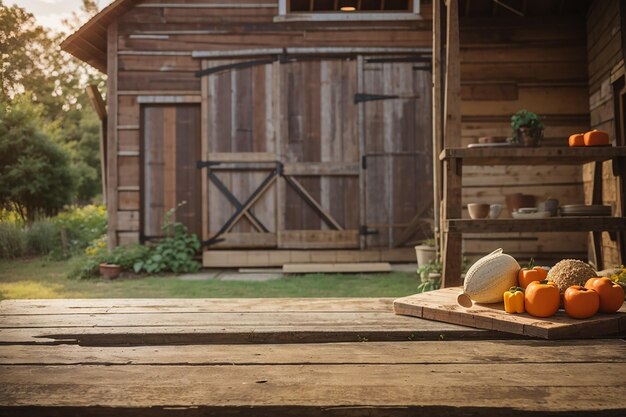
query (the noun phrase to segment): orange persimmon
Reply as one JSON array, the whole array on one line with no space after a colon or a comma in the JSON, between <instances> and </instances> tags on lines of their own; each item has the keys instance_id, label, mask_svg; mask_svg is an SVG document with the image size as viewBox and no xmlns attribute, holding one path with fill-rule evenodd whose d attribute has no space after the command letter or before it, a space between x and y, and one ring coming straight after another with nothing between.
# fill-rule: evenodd
<instances>
[{"instance_id":1,"label":"orange persimmon","mask_svg":"<svg viewBox=\"0 0 626 417\"><path fill-rule=\"evenodd\" d=\"M607 132L599 130L592 130L584 134L584 146L600 146L609 145L609 136Z\"/></svg>"},{"instance_id":2,"label":"orange persimmon","mask_svg":"<svg viewBox=\"0 0 626 417\"><path fill-rule=\"evenodd\" d=\"M582 319L591 317L597 313L600 306L600 296L595 290L586 288L579 285L575 285L567 288L564 294L563 300L564 304L564 308L567 315L573 318Z\"/></svg>"},{"instance_id":3,"label":"orange persimmon","mask_svg":"<svg viewBox=\"0 0 626 417\"><path fill-rule=\"evenodd\" d=\"M534 281L541 281L546 279L548 271L542 267L536 266L532 268L523 268L519 270L518 277L518 282L520 287L526 289L529 284Z\"/></svg>"},{"instance_id":4,"label":"orange persimmon","mask_svg":"<svg viewBox=\"0 0 626 417\"><path fill-rule=\"evenodd\" d=\"M585 284L585 288L595 290L599 295L599 311L603 313L615 313L620 309L624 301L625 293L623 288L619 284L612 282L608 277L599 277L595 278L590 278Z\"/></svg>"},{"instance_id":5,"label":"orange persimmon","mask_svg":"<svg viewBox=\"0 0 626 417\"><path fill-rule=\"evenodd\" d=\"M552 281L543 280L541 281L532 281L527 287L525 293L525 304L526 312L533 316L540 317L549 317L555 314L559 308L560 302L560 292L558 286Z\"/></svg>"},{"instance_id":6,"label":"orange persimmon","mask_svg":"<svg viewBox=\"0 0 626 417\"><path fill-rule=\"evenodd\" d=\"M577 133L579 134L574 134L569 137L569 146L572 147L584 146L585 145L584 140L584 134L582 133Z\"/></svg>"}]
</instances>

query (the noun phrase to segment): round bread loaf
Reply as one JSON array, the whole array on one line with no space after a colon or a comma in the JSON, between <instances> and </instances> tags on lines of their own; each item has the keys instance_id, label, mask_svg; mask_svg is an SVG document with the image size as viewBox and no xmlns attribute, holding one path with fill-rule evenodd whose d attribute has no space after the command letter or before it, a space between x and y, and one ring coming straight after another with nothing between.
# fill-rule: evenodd
<instances>
[{"instance_id":1,"label":"round bread loaf","mask_svg":"<svg viewBox=\"0 0 626 417\"><path fill-rule=\"evenodd\" d=\"M503 301L503 293L510 288L517 285L517 277L520 267L517 261L511 256L503 253L502 249L498 249L490 254L480 259L470 267L465 277L463 290L465 295L469 297L473 301L479 303L494 303Z\"/></svg>"}]
</instances>

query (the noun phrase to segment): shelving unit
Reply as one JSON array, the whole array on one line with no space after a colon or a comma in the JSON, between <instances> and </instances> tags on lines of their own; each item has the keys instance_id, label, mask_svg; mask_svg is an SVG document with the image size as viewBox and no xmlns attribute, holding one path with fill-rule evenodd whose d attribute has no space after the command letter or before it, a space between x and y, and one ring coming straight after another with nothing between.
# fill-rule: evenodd
<instances>
[{"instance_id":1,"label":"shelving unit","mask_svg":"<svg viewBox=\"0 0 626 417\"><path fill-rule=\"evenodd\" d=\"M444 274L443 278L445 287L461 285L461 250L463 233L549 232L566 231L607 232L616 232L619 242L622 261L626 260L626 206L622 197L621 217L557 217L537 219L492 219L480 220L462 219L462 184L463 166L522 165L579 165L592 162L601 163L609 160L613 161L613 174L620 178L620 188L622 195L626 195L626 147L608 147L590 148L523 148L519 147L503 148L445 148L439 157L443 164L444 205L442 213ZM594 200L601 200L601 187L594 185ZM599 239L594 239L596 254L600 251Z\"/></svg>"}]
</instances>

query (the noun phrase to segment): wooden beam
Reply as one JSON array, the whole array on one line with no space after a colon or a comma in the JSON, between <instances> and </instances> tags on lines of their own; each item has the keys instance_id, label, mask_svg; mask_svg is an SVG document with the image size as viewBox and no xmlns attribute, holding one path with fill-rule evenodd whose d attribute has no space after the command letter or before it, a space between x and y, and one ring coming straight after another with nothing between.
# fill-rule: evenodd
<instances>
[{"instance_id":1,"label":"wooden beam","mask_svg":"<svg viewBox=\"0 0 626 417\"><path fill-rule=\"evenodd\" d=\"M342 226L315 200L295 177L288 176L284 176L287 183L294 188L294 189L303 199L328 225L336 230L344 230Z\"/></svg>"},{"instance_id":2,"label":"wooden beam","mask_svg":"<svg viewBox=\"0 0 626 417\"><path fill-rule=\"evenodd\" d=\"M443 86L442 77L442 70L443 36L442 27L443 11L444 7L443 0L434 0L433 5L433 41L432 64L432 77L433 87L432 98L433 148L433 170L434 230L436 245L440 248L442 243L440 240L440 231L442 227L440 223L440 209L442 190L442 164L439 159L439 155L443 149L443 119L442 90Z\"/></svg>"},{"instance_id":3,"label":"wooden beam","mask_svg":"<svg viewBox=\"0 0 626 417\"><path fill-rule=\"evenodd\" d=\"M242 57L264 55L279 55L283 54L304 55L312 54L313 55L347 55L370 54L426 54L431 52L430 48L389 47L290 47L286 48L264 48L240 50L218 51L192 51L192 58L213 58Z\"/></svg>"},{"instance_id":4,"label":"wooden beam","mask_svg":"<svg viewBox=\"0 0 626 417\"><path fill-rule=\"evenodd\" d=\"M116 191L118 183L117 154L118 123L117 108L118 110L117 81L118 70L117 61L117 22L113 21L109 26L107 32L107 58L108 62L107 79L107 91L108 113L111 117L107 117L108 124L107 129L107 191L106 195L107 201L108 229L107 238L109 249L113 249L117 244L117 201L118 197Z\"/></svg>"},{"instance_id":5,"label":"wooden beam","mask_svg":"<svg viewBox=\"0 0 626 417\"><path fill-rule=\"evenodd\" d=\"M366 155L365 130L365 102L362 102L357 105L357 129L359 152L359 154L363 159ZM364 171L361 171L359 177L359 225L366 225L367 221L366 217L367 213L367 200L366 196L367 184L367 176ZM362 55L357 56L357 92L362 92L365 90L364 69L364 59ZM359 244L361 249L365 249L367 245L367 235L361 235Z\"/></svg>"},{"instance_id":6,"label":"wooden beam","mask_svg":"<svg viewBox=\"0 0 626 417\"><path fill-rule=\"evenodd\" d=\"M444 132L443 143L444 147L461 147L461 101L460 94L461 90L460 53L459 27L458 10L458 0L448 0L447 17L446 58L445 85L444 114Z\"/></svg>"},{"instance_id":7,"label":"wooden beam","mask_svg":"<svg viewBox=\"0 0 626 417\"><path fill-rule=\"evenodd\" d=\"M100 120L99 143L100 154L101 176L101 181L103 204L107 205L107 198L106 200L107 190L106 185L107 181L106 177L107 169L107 112L105 102L97 88L97 86L92 84L86 87L86 92L94 109Z\"/></svg>"},{"instance_id":8,"label":"wooden beam","mask_svg":"<svg viewBox=\"0 0 626 417\"><path fill-rule=\"evenodd\" d=\"M91 104L95 111L101 121L107 117L107 112L105 103L96 85L90 84L85 89L88 96Z\"/></svg>"}]
</instances>

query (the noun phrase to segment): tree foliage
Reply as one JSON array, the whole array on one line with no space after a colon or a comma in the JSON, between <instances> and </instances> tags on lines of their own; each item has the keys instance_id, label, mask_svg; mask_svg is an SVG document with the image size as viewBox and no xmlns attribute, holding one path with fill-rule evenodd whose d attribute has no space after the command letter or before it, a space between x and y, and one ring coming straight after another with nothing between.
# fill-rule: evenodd
<instances>
[{"instance_id":1,"label":"tree foliage","mask_svg":"<svg viewBox=\"0 0 626 417\"><path fill-rule=\"evenodd\" d=\"M30 114L38 120L36 124L37 137L60 146L46 145L49 152L63 148L63 157L72 163L61 166L71 167L69 174L73 176L70 202L85 203L90 201L101 192L101 176L99 152L99 120L90 105L85 90L86 84L96 84L102 90L105 86L104 75L61 50L60 44L67 34L53 32L37 24L33 15L21 7L6 5L0 0L0 103L5 103L4 114L10 114L14 105L21 103L15 114L22 114L26 108L25 99L31 100L37 110ZM81 12L73 14L65 23L69 30L75 30L98 10L95 0L83 0ZM57 190L59 199L65 199L66 190ZM33 129L32 125L23 129ZM11 194L19 194L16 190Z\"/></svg>"},{"instance_id":2,"label":"tree foliage","mask_svg":"<svg viewBox=\"0 0 626 417\"><path fill-rule=\"evenodd\" d=\"M0 103L0 205L11 208L18 212L23 219L31 222L41 215L50 216L56 214L63 206L71 201L76 185L75 176L71 166L68 152L50 140L38 124L41 109L33 104L27 94L14 99L10 108L5 103Z\"/></svg>"}]
</instances>

